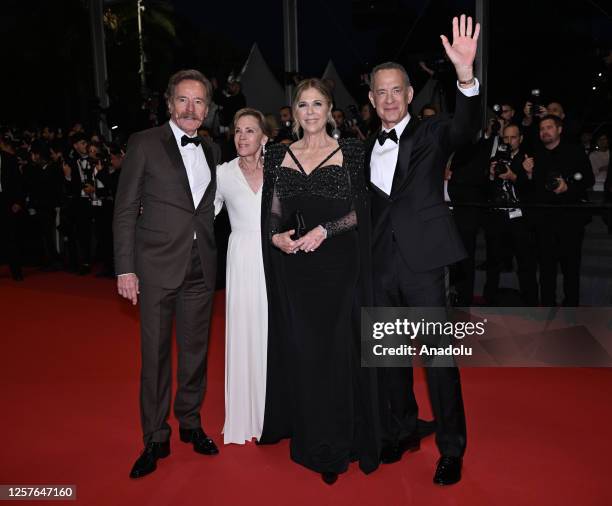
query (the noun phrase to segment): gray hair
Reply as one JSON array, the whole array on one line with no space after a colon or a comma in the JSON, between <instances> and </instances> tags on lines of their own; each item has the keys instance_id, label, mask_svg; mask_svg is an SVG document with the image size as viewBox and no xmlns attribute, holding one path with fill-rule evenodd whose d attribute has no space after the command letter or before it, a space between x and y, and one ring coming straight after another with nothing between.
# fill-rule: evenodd
<instances>
[{"instance_id":1,"label":"gray hair","mask_svg":"<svg viewBox=\"0 0 612 506\"><path fill-rule=\"evenodd\" d=\"M406 87L411 86L410 79L406 70L403 65L395 62L385 62L374 67L371 72L370 77L370 90L374 92L374 84L375 74L380 71L385 70L398 70L403 75Z\"/></svg>"},{"instance_id":2,"label":"gray hair","mask_svg":"<svg viewBox=\"0 0 612 506\"><path fill-rule=\"evenodd\" d=\"M169 80L168 86L164 95L168 106L174 95L176 87L179 83L185 80L193 80L201 83L204 87L206 91L206 102L208 106L212 101L212 95L213 91L211 82L199 71L194 69L189 69L185 70L181 70L172 75Z\"/></svg>"}]
</instances>

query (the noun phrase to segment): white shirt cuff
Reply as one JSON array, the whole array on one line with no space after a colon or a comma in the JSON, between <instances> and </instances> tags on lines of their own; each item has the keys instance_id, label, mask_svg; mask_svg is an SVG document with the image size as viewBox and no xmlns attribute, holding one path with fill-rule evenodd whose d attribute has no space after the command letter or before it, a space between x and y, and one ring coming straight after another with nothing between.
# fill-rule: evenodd
<instances>
[{"instance_id":1,"label":"white shirt cuff","mask_svg":"<svg viewBox=\"0 0 612 506\"><path fill-rule=\"evenodd\" d=\"M471 97L475 96L479 94L479 82L477 78L474 78L474 85L468 88L462 88L459 86L459 82L457 80L457 86L460 91L467 97Z\"/></svg>"}]
</instances>

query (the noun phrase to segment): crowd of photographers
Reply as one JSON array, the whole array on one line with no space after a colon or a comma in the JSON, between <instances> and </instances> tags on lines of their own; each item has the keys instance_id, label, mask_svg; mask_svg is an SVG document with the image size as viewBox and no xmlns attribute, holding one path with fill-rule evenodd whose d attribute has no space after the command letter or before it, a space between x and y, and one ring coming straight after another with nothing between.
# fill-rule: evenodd
<instances>
[{"instance_id":1,"label":"crowd of photographers","mask_svg":"<svg viewBox=\"0 0 612 506\"><path fill-rule=\"evenodd\" d=\"M536 92L520 111L508 102L493 106L494 114L478 140L454 153L448 163L441 183L468 253L468 258L451 268L454 303L463 307L474 304L476 240L479 230L484 230L486 242L486 282L483 295L485 304L579 305L581 255L585 226L596 215L609 224L610 210L586 204L612 201L612 187L607 130L600 128L594 132L582 131L566 117L562 104L555 102L542 104ZM97 265L96 275L113 277L112 215L114 198L125 152L122 144L106 142L99 134L86 135L82 125L76 123L68 132L48 127L26 130L4 127L0 131L0 222L3 247L0 255L9 266L13 280L23 280L22 264L36 265L47 271L64 269L82 275L91 274L93 265ZM198 134L210 137L222 147L224 162L235 157L230 118L247 103L237 80L231 80L221 91L217 88L209 114ZM377 132L379 125L377 116L369 103L346 111L337 108L332 111L336 126L332 133L336 137L352 137L364 140ZM290 143L295 140L291 107L285 106L266 116L272 142ZM501 301L499 288L501 272L515 270L517 274L521 301ZM428 104L414 112L422 122L439 113L436 105ZM557 266L563 275L563 301L556 300ZM165 121L151 116L153 125Z\"/></svg>"},{"instance_id":2,"label":"crowd of photographers","mask_svg":"<svg viewBox=\"0 0 612 506\"><path fill-rule=\"evenodd\" d=\"M493 107L495 113L478 141L455 152L447 167L445 187L458 228L468 251L468 258L453 267L450 272L454 282L456 303L461 306L473 304L474 293L476 236L479 230L484 230L486 242L486 281L483 292L484 304L516 304L553 306L559 303L568 306L579 306L582 247L586 225L593 219L602 219L610 226L610 212L604 205L612 199L612 187L607 132L601 128L594 132L581 131L566 116L563 106L559 102L540 103L537 91L519 114L512 104L503 103ZM520 300L503 300L499 288L501 272L514 270L514 257L520 292ZM563 281L561 301L557 299L557 275L560 266Z\"/></svg>"},{"instance_id":3,"label":"crowd of photographers","mask_svg":"<svg viewBox=\"0 0 612 506\"><path fill-rule=\"evenodd\" d=\"M86 135L81 124L76 124L65 136L61 130L48 127L23 131L4 127L0 128L0 189L2 253L13 278L18 281L23 279L22 263L37 265L43 270L50 271L65 269L82 275L90 273L94 262L100 265L99 276L114 276L112 245L112 225L113 203L124 153L120 145L106 142L98 135Z\"/></svg>"}]
</instances>

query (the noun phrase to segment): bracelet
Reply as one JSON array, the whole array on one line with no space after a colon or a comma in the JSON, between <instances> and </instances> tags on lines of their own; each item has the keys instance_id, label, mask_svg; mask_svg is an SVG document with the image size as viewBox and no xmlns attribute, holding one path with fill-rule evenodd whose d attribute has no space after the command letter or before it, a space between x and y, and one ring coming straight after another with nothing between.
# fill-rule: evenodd
<instances>
[{"instance_id":1,"label":"bracelet","mask_svg":"<svg viewBox=\"0 0 612 506\"><path fill-rule=\"evenodd\" d=\"M471 79L464 81L458 80L458 83L461 85L471 85L475 84L475 77L472 77Z\"/></svg>"}]
</instances>

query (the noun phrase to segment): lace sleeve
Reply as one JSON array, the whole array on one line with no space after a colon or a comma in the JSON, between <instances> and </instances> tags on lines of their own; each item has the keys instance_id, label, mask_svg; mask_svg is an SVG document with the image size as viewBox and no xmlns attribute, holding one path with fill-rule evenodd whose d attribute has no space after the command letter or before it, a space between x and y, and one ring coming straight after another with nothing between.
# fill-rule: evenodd
<instances>
[{"instance_id":1,"label":"lace sleeve","mask_svg":"<svg viewBox=\"0 0 612 506\"><path fill-rule=\"evenodd\" d=\"M362 143L355 139L340 139L340 143L343 155L343 165L346 167L348 176L349 193L351 197L351 207L349 213L338 219L322 224L322 226L326 229L328 238L339 235L358 228L358 222L356 208L356 203L360 202L366 198L364 174L364 148Z\"/></svg>"},{"instance_id":2,"label":"lace sleeve","mask_svg":"<svg viewBox=\"0 0 612 506\"><path fill-rule=\"evenodd\" d=\"M327 232L327 238L333 237L349 231L353 230L357 228L357 215L352 205L352 207L350 212L338 219L321 224Z\"/></svg>"},{"instance_id":3,"label":"lace sleeve","mask_svg":"<svg viewBox=\"0 0 612 506\"><path fill-rule=\"evenodd\" d=\"M282 203L279 197L277 185L278 175L278 169L285 155L286 149L284 145L280 144L267 145L264 162L264 180L262 192L262 240L270 242L273 235L279 232L282 226Z\"/></svg>"},{"instance_id":4,"label":"lace sleeve","mask_svg":"<svg viewBox=\"0 0 612 506\"><path fill-rule=\"evenodd\" d=\"M269 224L270 222L270 232L269 236L271 241L273 235L280 232L280 230L282 223L282 207L281 202L279 198L276 186L273 191L272 197L270 217Z\"/></svg>"}]
</instances>

